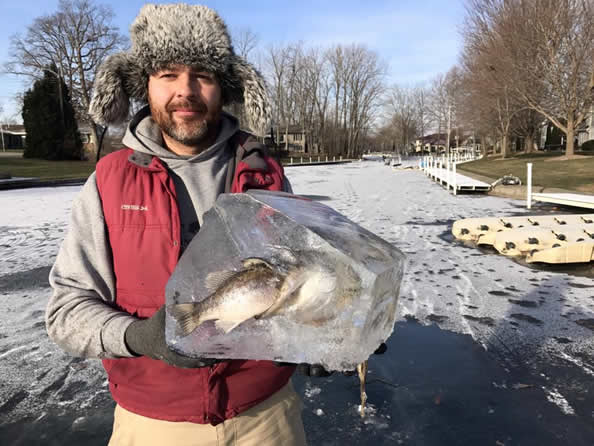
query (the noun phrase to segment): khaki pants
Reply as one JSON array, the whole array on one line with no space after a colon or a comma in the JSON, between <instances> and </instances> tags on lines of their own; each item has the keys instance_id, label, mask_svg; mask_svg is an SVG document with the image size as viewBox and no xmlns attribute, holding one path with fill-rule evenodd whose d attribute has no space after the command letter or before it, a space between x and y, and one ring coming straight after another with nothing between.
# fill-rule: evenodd
<instances>
[{"instance_id":1,"label":"khaki pants","mask_svg":"<svg viewBox=\"0 0 594 446\"><path fill-rule=\"evenodd\" d=\"M286 446L302 446L306 444L304 430L301 417L301 402L290 381L286 386L258 405L216 426L184 422L172 422L149 418L128 411L117 405L115 410L113 432L108 446L154 446L158 445L185 446L271 446L281 445Z\"/></svg>"}]
</instances>

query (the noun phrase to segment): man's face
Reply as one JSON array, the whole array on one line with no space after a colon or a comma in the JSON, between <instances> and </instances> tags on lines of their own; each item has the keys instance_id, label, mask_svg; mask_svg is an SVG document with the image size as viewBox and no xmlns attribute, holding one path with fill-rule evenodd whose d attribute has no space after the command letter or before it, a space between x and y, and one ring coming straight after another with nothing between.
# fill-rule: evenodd
<instances>
[{"instance_id":1,"label":"man's face","mask_svg":"<svg viewBox=\"0 0 594 446\"><path fill-rule=\"evenodd\" d=\"M205 71L200 71L184 65L173 65L155 73L149 77L148 86L148 98L152 116L166 136L183 145L193 147L198 146L201 142L214 140L218 131L222 107L221 88L215 76Z\"/></svg>"}]
</instances>

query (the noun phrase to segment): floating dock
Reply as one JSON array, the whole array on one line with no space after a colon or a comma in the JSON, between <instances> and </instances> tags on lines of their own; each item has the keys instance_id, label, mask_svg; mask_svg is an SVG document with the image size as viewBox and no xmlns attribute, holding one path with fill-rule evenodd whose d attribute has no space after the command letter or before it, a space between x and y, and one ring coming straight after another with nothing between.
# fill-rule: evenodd
<instances>
[{"instance_id":1,"label":"floating dock","mask_svg":"<svg viewBox=\"0 0 594 446\"><path fill-rule=\"evenodd\" d=\"M525 256L528 262L563 263L590 262L593 256L594 236L594 214L573 214L571 215L558 215L515 217L500 217L472 218L456 221L452 228L452 233L457 239L472 241L480 245L491 245L501 254L508 256Z\"/></svg>"}]
</instances>

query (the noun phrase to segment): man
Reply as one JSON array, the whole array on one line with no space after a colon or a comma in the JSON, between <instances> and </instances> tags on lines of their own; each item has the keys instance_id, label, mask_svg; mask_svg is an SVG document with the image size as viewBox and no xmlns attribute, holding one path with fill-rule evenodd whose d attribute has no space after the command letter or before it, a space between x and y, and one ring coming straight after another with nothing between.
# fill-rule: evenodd
<instances>
[{"instance_id":1,"label":"man","mask_svg":"<svg viewBox=\"0 0 594 446\"><path fill-rule=\"evenodd\" d=\"M164 339L164 287L182 252L201 226L204 214L222 192L241 192L254 187L272 190L291 190L281 168L252 136L240 131L237 120L221 109L231 102L244 102L248 120L254 128L262 129L266 123L267 105L263 79L251 65L234 54L225 24L215 12L203 6L175 5L145 5L131 27L132 48L127 52L112 55L103 63L95 81L91 115L101 125L121 123L128 117L130 100L149 102L130 121L123 142L126 148L103 158L73 204L71 225L49 277L54 292L48 304L46 321L49 337L73 355L102 359L116 405L111 445L161 444L184 445L305 445L300 402L289 381L295 367L276 365L269 361L234 360L221 362L186 358L169 350Z\"/></svg>"}]
</instances>

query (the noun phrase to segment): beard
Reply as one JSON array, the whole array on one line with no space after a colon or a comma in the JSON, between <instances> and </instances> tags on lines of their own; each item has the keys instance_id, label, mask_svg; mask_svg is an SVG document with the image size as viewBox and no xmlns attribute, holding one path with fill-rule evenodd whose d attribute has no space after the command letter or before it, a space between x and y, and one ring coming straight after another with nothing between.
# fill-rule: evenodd
<instances>
[{"instance_id":1,"label":"beard","mask_svg":"<svg viewBox=\"0 0 594 446\"><path fill-rule=\"evenodd\" d=\"M181 101L167 104L164 109L153 105L149 98L149 104L152 116L154 120L165 134L176 141L187 146L195 146L199 144L204 140L211 136L211 133L217 130L217 122L210 116L208 108L203 103L190 101ZM196 111L203 115L198 119L191 117L186 118L180 117L174 118L173 112L179 108Z\"/></svg>"}]
</instances>

